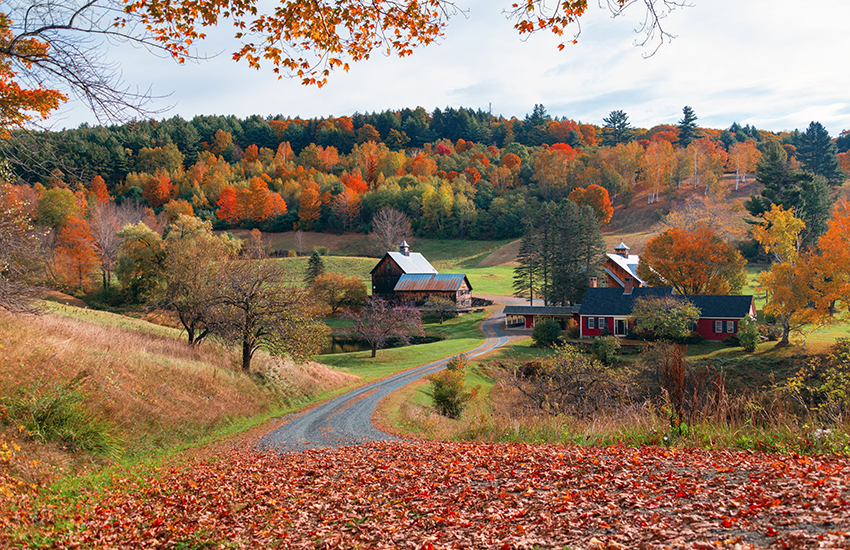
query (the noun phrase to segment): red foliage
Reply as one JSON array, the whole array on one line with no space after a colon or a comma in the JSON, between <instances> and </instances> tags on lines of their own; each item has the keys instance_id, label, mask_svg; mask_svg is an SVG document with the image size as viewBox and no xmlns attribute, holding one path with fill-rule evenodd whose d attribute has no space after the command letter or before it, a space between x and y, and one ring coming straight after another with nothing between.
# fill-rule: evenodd
<instances>
[{"instance_id":1,"label":"red foliage","mask_svg":"<svg viewBox=\"0 0 850 550\"><path fill-rule=\"evenodd\" d=\"M159 174L149 179L142 189L142 196L153 209L161 206L170 201L175 195L176 188L167 174Z\"/></svg>"},{"instance_id":2,"label":"red foliage","mask_svg":"<svg viewBox=\"0 0 850 550\"><path fill-rule=\"evenodd\" d=\"M359 172L352 174L345 174L339 179L345 186L347 188L351 189L361 196L368 191L368 184L361 176Z\"/></svg>"},{"instance_id":3,"label":"red foliage","mask_svg":"<svg viewBox=\"0 0 850 550\"><path fill-rule=\"evenodd\" d=\"M599 222L604 225L610 221L613 215L613 208L608 191L604 188L596 184L592 184L585 189L581 188L576 188L569 194L568 198L579 205L588 205L593 209Z\"/></svg>"},{"instance_id":4,"label":"red foliage","mask_svg":"<svg viewBox=\"0 0 850 550\"><path fill-rule=\"evenodd\" d=\"M216 213L216 216L220 219L229 223L234 223L238 220L236 190L232 187L227 187L222 190L216 203L219 208Z\"/></svg>"},{"instance_id":5,"label":"red foliage","mask_svg":"<svg viewBox=\"0 0 850 550\"><path fill-rule=\"evenodd\" d=\"M418 442L383 442L333 449L306 450L297 454L228 451L210 460L193 459L181 465L170 464L146 476L116 474L109 484L85 491L86 508L62 507L51 510L50 522L40 514L9 514L18 523L37 522L41 530L68 523L73 528L49 534L54 547L123 548L147 547L174 548L189 540L195 547L227 545L240 548L609 548L782 548L847 548L850 543L850 502L847 485L850 461L846 458L649 447L590 447Z\"/></svg>"},{"instance_id":6,"label":"red foliage","mask_svg":"<svg viewBox=\"0 0 850 550\"><path fill-rule=\"evenodd\" d=\"M453 154L452 150L446 145L443 143L438 143L435 150L436 154L443 155L449 155Z\"/></svg>"},{"instance_id":7,"label":"red foliage","mask_svg":"<svg viewBox=\"0 0 850 550\"><path fill-rule=\"evenodd\" d=\"M481 175L479 171L474 167L469 167L462 172L466 175L467 180L474 185L481 179Z\"/></svg>"}]
</instances>

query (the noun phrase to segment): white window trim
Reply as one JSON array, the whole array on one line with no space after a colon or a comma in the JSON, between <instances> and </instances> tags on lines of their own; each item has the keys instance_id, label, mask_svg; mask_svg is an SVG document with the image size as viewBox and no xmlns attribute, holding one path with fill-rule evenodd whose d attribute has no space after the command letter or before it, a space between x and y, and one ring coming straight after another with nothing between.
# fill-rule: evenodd
<instances>
[{"instance_id":1,"label":"white window trim","mask_svg":"<svg viewBox=\"0 0 850 550\"><path fill-rule=\"evenodd\" d=\"M726 332L729 333L735 333L735 321L726 321Z\"/></svg>"},{"instance_id":2,"label":"white window trim","mask_svg":"<svg viewBox=\"0 0 850 550\"><path fill-rule=\"evenodd\" d=\"M595 323L596 319L593 317L588 317L587 320L587 329L596 329Z\"/></svg>"},{"instance_id":3,"label":"white window trim","mask_svg":"<svg viewBox=\"0 0 850 550\"><path fill-rule=\"evenodd\" d=\"M716 320L715 322L714 320L714 332L717 333L723 333L723 323L725 322Z\"/></svg>"}]
</instances>

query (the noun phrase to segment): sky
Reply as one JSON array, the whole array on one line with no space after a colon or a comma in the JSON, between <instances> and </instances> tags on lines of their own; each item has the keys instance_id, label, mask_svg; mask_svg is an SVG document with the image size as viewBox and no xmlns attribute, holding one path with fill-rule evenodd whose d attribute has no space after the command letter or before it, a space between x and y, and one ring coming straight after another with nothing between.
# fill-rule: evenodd
<instances>
[{"instance_id":1,"label":"sky","mask_svg":"<svg viewBox=\"0 0 850 550\"><path fill-rule=\"evenodd\" d=\"M663 21L664 29L677 37L646 58L655 49L635 46L645 9L638 1L615 20L593 0L581 23L579 42L558 51L559 38L545 32L522 40L502 13L514 0L456 0L467 13L452 17L440 42L417 50L404 60L375 53L370 60L353 64L349 72L335 71L324 88L305 87L296 79L278 80L269 67L258 71L233 61L229 55L239 47L230 28L213 29L211 38L200 45L204 54L221 54L207 61L182 65L127 46L110 48L107 56L121 67L124 82L163 96L148 107L163 110L156 118L205 115L321 117L421 107L429 111L445 107L481 109L500 116L523 118L541 103L550 115L600 125L612 110L624 110L636 128L679 122L685 104L694 108L699 126L723 129L736 122L771 131L804 130L812 120L821 122L834 138L850 125L850 72L846 67L846 28L850 18L850 1L824 0L803 3L790 0L692 0L689 7L673 10ZM54 127L75 127L82 123L98 123L83 105L71 102L50 119Z\"/></svg>"}]
</instances>

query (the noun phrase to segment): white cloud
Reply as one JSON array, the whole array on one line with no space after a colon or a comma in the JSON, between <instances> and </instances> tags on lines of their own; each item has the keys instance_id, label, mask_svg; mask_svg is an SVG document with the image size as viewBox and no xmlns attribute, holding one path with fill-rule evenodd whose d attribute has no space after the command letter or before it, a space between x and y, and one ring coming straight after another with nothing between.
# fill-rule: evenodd
<instances>
[{"instance_id":1,"label":"white cloud","mask_svg":"<svg viewBox=\"0 0 850 550\"><path fill-rule=\"evenodd\" d=\"M611 110L623 109L638 127L679 121L683 105L693 106L702 125L724 129L736 121L771 130L804 129L812 119L821 121L833 135L850 126L850 72L843 69L845 25L850 19L850 3L843 0L826 0L806 5L786 0L695 0L693 7L675 11L664 20L666 30L679 36L646 60L632 43L639 37L633 32L641 17L639 3L613 21L604 10L591 8L583 19L580 41L558 53L559 38L542 33L522 42L500 11L510 0L468 0L469 18L458 16L450 21L445 38L405 59L389 58L377 53L368 61L352 65L351 72L333 74L324 89L306 88L293 79L278 80L269 70L258 72L231 61L229 53L235 44L226 40L227 29L217 29L208 50L224 52L218 58L196 65L180 66L135 50L112 52L124 69L125 80L160 94L174 93L154 106L176 105L168 114L190 118L198 114L277 115L312 117L421 106L429 110L448 106L486 109L492 104L493 114L523 118L537 102L545 105L550 114L599 124ZM57 123L72 126L92 119L83 108L73 107Z\"/></svg>"}]
</instances>

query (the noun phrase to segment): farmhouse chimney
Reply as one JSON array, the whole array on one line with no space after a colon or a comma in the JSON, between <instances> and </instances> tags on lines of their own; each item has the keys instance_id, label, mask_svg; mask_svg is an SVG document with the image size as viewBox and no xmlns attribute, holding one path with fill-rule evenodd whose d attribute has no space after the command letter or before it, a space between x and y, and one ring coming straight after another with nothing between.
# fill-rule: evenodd
<instances>
[{"instance_id":1,"label":"farmhouse chimney","mask_svg":"<svg viewBox=\"0 0 850 550\"><path fill-rule=\"evenodd\" d=\"M589 287L592 288L597 288L598 283L598 279L595 277L591 277L589 280Z\"/></svg>"},{"instance_id":2,"label":"farmhouse chimney","mask_svg":"<svg viewBox=\"0 0 850 550\"><path fill-rule=\"evenodd\" d=\"M410 255L409 250L409 246L405 239L399 246L399 252L405 256L409 256Z\"/></svg>"},{"instance_id":3,"label":"farmhouse chimney","mask_svg":"<svg viewBox=\"0 0 850 550\"><path fill-rule=\"evenodd\" d=\"M634 282L632 277L626 277L625 279L624 294L629 296L632 292L634 286Z\"/></svg>"},{"instance_id":4,"label":"farmhouse chimney","mask_svg":"<svg viewBox=\"0 0 850 550\"><path fill-rule=\"evenodd\" d=\"M624 258L629 258L629 247L622 242L614 249L615 253L623 257Z\"/></svg>"}]
</instances>

